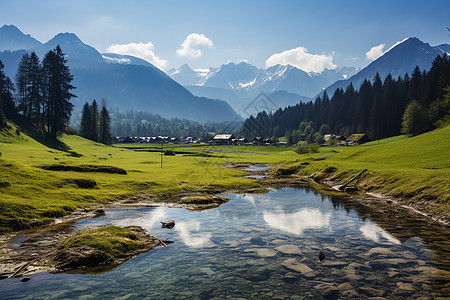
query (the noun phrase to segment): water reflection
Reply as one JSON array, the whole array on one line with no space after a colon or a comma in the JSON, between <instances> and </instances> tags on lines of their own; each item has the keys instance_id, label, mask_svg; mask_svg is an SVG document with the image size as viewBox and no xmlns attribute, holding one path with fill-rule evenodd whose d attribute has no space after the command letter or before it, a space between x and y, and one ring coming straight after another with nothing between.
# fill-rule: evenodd
<instances>
[{"instance_id":1,"label":"water reflection","mask_svg":"<svg viewBox=\"0 0 450 300\"><path fill-rule=\"evenodd\" d=\"M211 233L209 232L203 233L199 231L201 227L199 222L177 222L175 228L184 244L192 248L209 247L215 245L210 241Z\"/></svg>"},{"instance_id":2,"label":"water reflection","mask_svg":"<svg viewBox=\"0 0 450 300\"><path fill-rule=\"evenodd\" d=\"M375 242L379 242L381 237L382 238L383 238L394 244L398 245L402 243L387 232L377 225L373 223L368 223L364 225L360 227L360 230L366 238Z\"/></svg>"},{"instance_id":3,"label":"water reflection","mask_svg":"<svg viewBox=\"0 0 450 300\"><path fill-rule=\"evenodd\" d=\"M232 200L214 210L196 211L165 207L153 208L116 208L106 210L106 215L96 219L84 219L76 224L77 229L110 225L142 225L152 235L175 242L168 247L158 248L132 259L109 272L100 275L40 274L32 275L29 282L24 283L17 279L7 279L0 281L0 299L69 299L86 298L109 299L113 298L144 299L221 299L234 298L257 299L282 298L323 299L322 291L338 288L340 299L365 299L376 296L392 299L406 299L417 298L430 299L448 296L450 289L449 281L450 275L450 232L437 230L409 215L380 213L349 199L322 196L308 189L283 188L266 194L224 195ZM159 221L175 220L176 224L173 230L162 229ZM326 259L318 263L318 248L326 252Z\"/></svg>"},{"instance_id":4,"label":"water reflection","mask_svg":"<svg viewBox=\"0 0 450 300\"><path fill-rule=\"evenodd\" d=\"M331 214L327 213L324 213L318 209L312 209L308 208L306 209L301 209L293 213L288 213L282 212L274 213L264 212L263 216L266 223L270 226L277 229L294 234L298 235L302 235L306 229L317 229L324 228L326 229L330 227L330 222Z\"/></svg>"}]
</instances>

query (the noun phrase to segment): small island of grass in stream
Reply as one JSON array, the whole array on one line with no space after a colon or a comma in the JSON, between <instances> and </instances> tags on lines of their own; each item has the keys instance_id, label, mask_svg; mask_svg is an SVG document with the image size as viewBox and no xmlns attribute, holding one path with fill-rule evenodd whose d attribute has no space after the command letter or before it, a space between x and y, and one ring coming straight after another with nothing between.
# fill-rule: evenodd
<instances>
[{"instance_id":1,"label":"small island of grass in stream","mask_svg":"<svg viewBox=\"0 0 450 300\"><path fill-rule=\"evenodd\" d=\"M136 226L121 227L117 226L110 226L101 228L82 231L64 241L58 248L55 254L53 261L55 265L56 271L65 271L78 268L95 267L100 265L119 264L137 255L148 251L160 245L165 245L162 241L145 233L145 230L140 227Z\"/></svg>"}]
</instances>

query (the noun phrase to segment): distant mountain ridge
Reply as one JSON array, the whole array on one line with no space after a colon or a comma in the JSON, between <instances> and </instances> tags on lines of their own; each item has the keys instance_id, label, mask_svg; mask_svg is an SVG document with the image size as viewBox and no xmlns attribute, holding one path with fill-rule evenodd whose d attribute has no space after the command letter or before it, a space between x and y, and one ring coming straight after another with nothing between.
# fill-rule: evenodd
<instances>
[{"instance_id":1,"label":"distant mountain ridge","mask_svg":"<svg viewBox=\"0 0 450 300\"><path fill-rule=\"evenodd\" d=\"M137 58L130 56L124 56L113 54L101 54L94 48L84 43L74 33L60 33L46 43L29 43L26 49L0 52L0 58L6 66L5 71L13 80L19 62L24 53L35 51L41 60L48 51L60 45L65 54L74 77L73 85L78 88L73 92L79 97L72 100L75 106L74 115L79 114L83 105L86 101L90 102L94 99L99 100L105 96L108 106L124 111L132 109L146 111L166 117L192 120L202 122L212 121L217 122L223 122L235 120L238 116L234 110L224 101L195 96L156 67ZM18 41L25 37L29 42L31 37L24 34L13 25L0 28L0 36L7 36L9 41L2 41L4 45L19 45Z\"/></svg>"},{"instance_id":2,"label":"distant mountain ridge","mask_svg":"<svg viewBox=\"0 0 450 300\"><path fill-rule=\"evenodd\" d=\"M11 51L20 50L24 49L25 50L35 48L43 44L32 37L28 34L22 33L18 28L13 25L3 25L0 29L0 51L10 50Z\"/></svg>"},{"instance_id":3,"label":"distant mountain ridge","mask_svg":"<svg viewBox=\"0 0 450 300\"><path fill-rule=\"evenodd\" d=\"M333 95L337 88L345 89L351 82L356 90L358 89L365 79L372 81L378 71L382 80L384 80L388 74L391 74L393 78L397 78L399 76L403 77L406 73L411 74L417 65L422 70L430 70L433 60L439 55L445 54L450 55L450 45L444 44L433 47L428 44L421 41L417 38L413 37L407 39L394 47L356 74L348 79L338 81L326 88L328 95Z\"/></svg>"},{"instance_id":4,"label":"distant mountain ridge","mask_svg":"<svg viewBox=\"0 0 450 300\"><path fill-rule=\"evenodd\" d=\"M172 69L167 72L175 81L185 86L200 86L214 88L226 89L232 91L241 96L255 95L261 92L271 93L280 90L284 90L292 93L296 93L303 96L312 97L325 88L336 81L350 77L359 70L355 68L340 68L333 70L325 69L322 73L306 72L290 65L276 65L265 69L261 69L245 62L235 63L231 62L223 65L217 68L211 68L207 71L203 70L192 70L186 63L177 69Z\"/></svg>"},{"instance_id":5,"label":"distant mountain ridge","mask_svg":"<svg viewBox=\"0 0 450 300\"><path fill-rule=\"evenodd\" d=\"M276 96L272 100L275 105L279 108L283 108L290 105L294 105L301 101L310 101L312 97L337 80L347 78L359 71L355 68L342 68L334 70L325 70L321 73L306 72L290 65L276 65L265 69L261 69L245 62L235 63L231 62L223 65L217 68L211 68L208 70L192 70L186 63L177 69L172 69L167 72L168 75L191 91L195 95L226 100L238 113L242 113L245 108L256 97L262 92L266 93L270 98L272 94Z\"/></svg>"}]
</instances>

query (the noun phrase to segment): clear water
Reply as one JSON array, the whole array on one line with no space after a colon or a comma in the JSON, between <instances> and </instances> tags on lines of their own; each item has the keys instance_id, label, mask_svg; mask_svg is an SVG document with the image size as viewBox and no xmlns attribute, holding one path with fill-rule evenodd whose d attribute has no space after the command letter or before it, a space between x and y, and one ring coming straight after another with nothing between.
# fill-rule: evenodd
<instances>
[{"instance_id":1,"label":"clear water","mask_svg":"<svg viewBox=\"0 0 450 300\"><path fill-rule=\"evenodd\" d=\"M271 165L264 164L260 164L258 165L250 165L247 167L243 168L243 170L251 172L261 172L267 170L270 166Z\"/></svg>"},{"instance_id":2,"label":"clear water","mask_svg":"<svg viewBox=\"0 0 450 300\"><path fill-rule=\"evenodd\" d=\"M448 295L450 288L448 282L450 266L449 233L428 229L418 221L399 217L399 221L390 220L386 222L378 220L362 207L343 199L332 199L303 188L283 188L266 194L224 195L232 200L215 209L200 211L161 207L132 208L124 207L108 209L103 217L81 220L74 225L79 229L109 225L140 225L151 234L160 238L175 241L167 247L158 248L130 260L108 272L96 274L55 274L43 273L32 275L30 281L21 283L19 279L0 280L0 299L217 299L236 298L269 299L316 299L325 295L346 298L364 298L380 296L392 299L431 298ZM160 228L160 221L175 219L176 225L172 230ZM321 250L326 256L322 262L317 256Z\"/></svg>"}]
</instances>

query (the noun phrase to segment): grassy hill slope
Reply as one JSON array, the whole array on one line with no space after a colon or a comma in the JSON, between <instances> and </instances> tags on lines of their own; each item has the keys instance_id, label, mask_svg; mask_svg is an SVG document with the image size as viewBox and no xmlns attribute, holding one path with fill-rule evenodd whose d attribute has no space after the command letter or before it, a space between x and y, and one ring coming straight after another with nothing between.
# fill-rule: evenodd
<instances>
[{"instance_id":1,"label":"grassy hill slope","mask_svg":"<svg viewBox=\"0 0 450 300\"><path fill-rule=\"evenodd\" d=\"M306 168L299 163L295 163L285 166L285 168L298 168L300 174L316 177L318 179L328 179L343 183L363 169L368 169L357 185L367 191L378 192L400 198L404 198L406 203L414 206L431 204L429 208L439 210L447 209L450 202L450 126L442 128L413 137L399 136L377 141L354 147L335 147L324 149L319 154L302 156L311 164ZM323 160L315 161L320 156ZM427 207L420 207L423 211Z\"/></svg>"}]
</instances>

